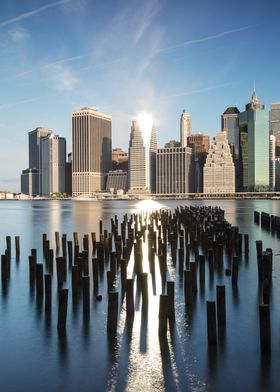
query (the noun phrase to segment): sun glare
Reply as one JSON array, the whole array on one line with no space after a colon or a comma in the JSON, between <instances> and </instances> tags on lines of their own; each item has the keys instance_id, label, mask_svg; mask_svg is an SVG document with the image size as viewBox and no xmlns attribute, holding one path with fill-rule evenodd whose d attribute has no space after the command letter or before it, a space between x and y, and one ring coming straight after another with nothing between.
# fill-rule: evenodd
<instances>
[{"instance_id":1,"label":"sun glare","mask_svg":"<svg viewBox=\"0 0 280 392\"><path fill-rule=\"evenodd\" d=\"M150 141L153 122L152 118L149 114L145 113L142 113L137 116L137 121L138 123L143 136L144 142Z\"/></svg>"}]
</instances>

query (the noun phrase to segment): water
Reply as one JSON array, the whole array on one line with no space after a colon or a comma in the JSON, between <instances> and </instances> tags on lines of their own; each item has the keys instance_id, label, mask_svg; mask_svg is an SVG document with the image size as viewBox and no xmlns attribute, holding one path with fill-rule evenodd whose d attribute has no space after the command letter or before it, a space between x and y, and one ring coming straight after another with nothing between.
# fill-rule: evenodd
<instances>
[{"instance_id":1,"label":"water","mask_svg":"<svg viewBox=\"0 0 280 392\"><path fill-rule=\"evenodd\" d=\"M280 247L279 238L263 230L253 223L253 210L263 211L280 216L280 201L260 200L212 200L187 202L167 201L160 202L114 201L95 202L77 201L4 201L0 203L0 252L5 252L5 235L21 235L21 253L19 262L15 262L14 251L12 247L11 275L8 287L1 285L0 300L0 391L13 392L26 390L33 391L202 391L270 391L279 390L280 341L280 266ZM54 247L54 232L66 233L69 240L72 236L73 231L78 231L81 244L83 234L99 231L99 219L103 220L105 229L110 230L110 219L116 215L121 219L125 213L138 212L143 209L164 208L174 209L178 205L197 204L218 205L225 210L225 217L231 224L239 226L240 232L250 234L250 253L247 261L243 258L239 271L238 289L233 291L230 276L216 276L212 286L208 280L207 268L204 291L199 289L195 304L192 308L185 309L183 293L183 283L175 269L168 262L169 274L175 281L176 311L176 322L163 341L158 339L158 305L161 288L160 279L156 281L156 295L152 295L152 288L149 275L149 306L146 316L141 310L140 293L136 286L134 325L130 329L126 322L125 302L120 306L118 332L116 338L108 338L106 331L107 307L106 275L100 283L101 302L96 301L92 294L90 317L84 320L81 301L77 307L73 306L70 291L69 296L66 336L57 333L57 302L56 279L53 276L53 307L50 321L46 318L44 308L36 301L36 294L30 291L28 257L31 248L38 248L38 262L42 261L42 233L47 233ZM270 360L263 360L260 355L258 305L260 301L260 292L258 284L255 242L258 238L263 240L264 248L270 247L274 250L273 283L271 302L271 331L272 351ZM218 282L226 285L227 325L225 332L219 335L217 349L208 349L206 323L206 300L215 300L215 287Z\"/></svg>"}]
</instances>

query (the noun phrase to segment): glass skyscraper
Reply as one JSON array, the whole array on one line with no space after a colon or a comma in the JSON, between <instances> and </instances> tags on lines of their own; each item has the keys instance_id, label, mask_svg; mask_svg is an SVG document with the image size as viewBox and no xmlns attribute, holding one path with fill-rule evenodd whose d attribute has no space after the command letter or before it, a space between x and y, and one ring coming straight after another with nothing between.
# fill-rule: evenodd
<instances>
[{"instance_id":1,"label":"glass skyscraper","mask_svg":"<svg viewBox=\"0 0 280 392\"><path fill-rule=\"evenodd\" d=\"M240 132L246 132L248 136L248 191L263 191L269 189L269 115L264 106L260 103L254 90L251 100L246 106L246 110L239 115L239 122Z\"/></svg>"}]
</instances>

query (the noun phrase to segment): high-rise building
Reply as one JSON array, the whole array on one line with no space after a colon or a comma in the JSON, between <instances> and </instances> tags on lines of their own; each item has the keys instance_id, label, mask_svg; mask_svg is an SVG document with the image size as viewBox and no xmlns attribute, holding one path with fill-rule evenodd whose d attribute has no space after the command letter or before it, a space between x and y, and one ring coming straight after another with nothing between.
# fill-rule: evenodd
<instances>
[{"instance_id":1,"label":"high-rise building","mask_svg":"<svg viewBox=\"0 0 280 392\"><path fill-rule=\"evenodd\" d=\"M190 173L190 180L189 184L191 193L203 193L203 169L209 149L210 144L208 135L200 134L194 134L188 137L188 145L192 150L191 162Z\"/></svg>"},{"instance_id":2,"label":"high-rise building","mask_svg":"<svg viewBox=\"0 0 280 392\"><path fill-rule=\"evenodd\" d=\"M161 194L182 194L189 193L189 180L191 157L191 148L187 147L169 147L165 148L157 149L156 169L156 193Z\"/></svg>"},{"instance_id":3,"label":"high-rise building","mask_svg":"<svg viewBox=\"0 0 280 392\"><path fill-rule=\"evenodd\" d=\"M275 189L275 158L276 160L275 151L275 140L276 140L275 136L271 134L269 137L269 187L271 191L274 191Z\"/></svg>"},{"instance_id":4,"label":"high-rise building","mask_svg":"<svg viewBox=\"0 0 280 392\"><path fill-rule=\"evenodd\" d=\"M38 127L34 130L29 132L28 137L29 135L29 168L33 169L33 168L38 170L39 172L39 178L38 189L36 193L37 194L41 194L42 192L41 179L41 167L42 163L41 154L41 139L51 134L53 132L49 128Z\"/></svg>"},{"instance_id":5,"label":"high-rise building","mask_svg":"<svg viewBox=\"0 0 280 392\"><path fill-rule=\"evenodd\" d=\"M237 107L228 107L221 117L221 127L222 131L226 132L228 141L230 145L234 162L235 167L236 181L236 190L240 190L241 186L240 179L240 170L239 165L240 161L239 156L240 141L239 134L239 115L240 113Z\"/></svg>"},{"instance_id":6,"label":"high-rise building","mask_svg":"<svg viewBox=\"0 0 280 392\"><path fill-rule=\"evenodd\" d=\"M128 183L129 189L129 193L154 193L156 188L155 179L156 154L157 146L156 131L150 119L145 117L137 120L133 120L131 128L129 148Z\"/></svg>"},{"instance_id":7,"label":"high-rise building","mask_svg":"<svg viewBox=\"0 0 280 392\"><path fill-rule=\"evenodd\" d=\"M265 109L264 105L260 103L254 90L251 100L246 106L246 110L239 115L239 122L240 132L248 132L248 191L256 191L269 189L269 116Z\"/></svg>"},{"instance_id":8,"label":"high-rise building","mask_svg":"<svg viewBox=\"0 0 280 392\"><path fill-rule=\"evenodd\" d=\"M90 195L96 191L105 190L105 182L106 176L111 168L112 162L112 135L111 137L112 117L102 113L95 109L86 107L78 111L72 113L72 190L73 196L84 195L82 194Z\"/></svg>"},{"instance_id":9,"label":"high-rise building","mask_svg":"<svg viewBox=\"0 0 280 392\"><path fill-rule=\"evenodd\" d=\"M249 132L245 131L244 132L240 132L240 151L239 158L240 156L239 163L240 176L240 180L239 182L240 186L239 190L243 191L247 191L248 189L248 133Z\"/></svg>"},{"instance_id":10,"label":"high-rise building","mask_svg":"<svg viewBox=\"0 0 280 392\"><path fill-rule=\"evenodd\" d=\"M183 147L187 147L188 137L191 135L192 131L192 125L190 113L189 115L184 109L180 118L180 138L181 146Z\"/></svg>"},{"instance_id":11,"label":"high-rise building","mask_svg":"<svg viewBox=\"0 0 280 392\"><path fill-rule=\"evenodd\" d=\"M65 167L65 191L68 195L72 195L72 153L71 151L68 155L67 161Z\"/></svg>"},{"instance_id":12,"label":"high-rise building","mask_svg":"<svg viewBox=\"0 0 280 392\"><path fill-rule=\"evenodd\" d=\"M24 170L23 169L21 176L21 193L26 194L24 195L34 196L38 195L39 183L39 170L35 169L28 168Z\"/></svg>"},{"instance_id":13,"label":"high-rise building","mask_svg":"<svg viewBox=\"0 0 280 392\"><path fill-rule=\"evenodd\" d=\"M204 193L235 193L235 169L229 144L225 132L218 132L211 145L207 157L206 162L204 166L204 184L203 189Z\"/></svg>"},{"instance_id":14,"label":"high-rise building","mask_svg":"<svg viewBox=\"0 0 280 392\"><path fill-rule=\"evenodd\" d=\"M272 103L270 109L270 126L269 128L271 133L277 137L279 137L280 135L280 103Z\"/></svg>"},{"instance_id":15,"label":"high-rise building","mask_svg":"<svg viewBox=\"0 0 280 392\"><path fill-rule=\"evenodd\" d=\"M41 194L44 196L48 196L54 193L65 193L65 175L66 153L66 139L57 135L51 134L41 139Z\"/></svg>"}]
</instances>

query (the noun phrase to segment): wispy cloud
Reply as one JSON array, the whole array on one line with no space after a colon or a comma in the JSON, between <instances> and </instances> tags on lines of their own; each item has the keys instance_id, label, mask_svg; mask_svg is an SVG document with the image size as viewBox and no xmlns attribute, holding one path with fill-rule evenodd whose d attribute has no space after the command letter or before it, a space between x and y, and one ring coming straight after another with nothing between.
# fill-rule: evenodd
<instances>
[{"instance_id":1,"label":"wispy cloud","mask_svg":"<svg viewBox=\"0 0 280 392\"><path fill-rule=\"evenodd\" d=\"M46 68L48 77L54 85L56 89L61 90L67 91L71 90L79 83L79 79L75 76L71 69L61 64L53 64L55 65L51 65Z\"/></svg>"},{"instance_id":2,"label":"wispy cloud","mask_svg":"<svg viewBox=\"0 0 280 392\"><path fill-rule=\"evenodd\" d=\"M138 24L135 34L135 43L137 44L145 33L148 28L150 25L154 17L158 12L160 7L160 2L157 0L151 0L144 5L137 18Z\"/></svg>"},{"instance_id":3,"label":"wispy cloud","mask_svg":"<svg viewBox=\"0 0 280 392\"><path fill-rule=\"evenodd\" d=\"M220 33L213 35L207 36L202 38L185 41L180 43L163 48L159 49L159 52L167 52L175 50L183 47L205 42L217 39L229 35L244 31L256 27L256 25L247 25L249 26L245 26L235 29L224 31Z\"/></svg>"},{"instance_id":4,"label":"wispy cloud","mask_svg":"<svg viewBox=\"0 0 280 392\"><path fill-rule=\"evenodd\" d=\"M30 35L28 30L22 27L16 27L18 28L13 28L8 31L8 35L10 36L11 40L15 42L19 42L24 41L30 37Z\"/></svg>"},{"instance_id":5,"label":"wispy cloud","mask_svg":"<svg viewBox=\"0 0 280 392\"><path fill-rule=\"evenodd\" d=\"M41 99L41 97L34 97L36 98L24 99L26 100L17 101L12 103L8 103L0 104L0 110L2 109L13 108L13 107L27 103L33 102L37 101Z\"/></svg>"},{"instance_id":6,"label":"wispy cloud","mask_svg":"<svg viewBox=\"0 0 280 392\"><path fill-rule=\"evenodd\" d=\"M240 83L239 81L237 82L229 82L206 87L200 89L196 89L183 92L169 95L159 97L160 100L166 100L179 97L188 96L201 93L210 91L218 89L235 85Z\"/></svg>"},{"instance_id":7,"label":"wispy cloud","mask_svg":"<svg viewBox=\"0 0 280 392\"><path fill-rule=\"evenodd\" d=\"M0 28L10 25L16 22L23 21L21 20L27 19L36 15L50 8L56 7L60 5L62 5L69 2L71 0L60 0L53 3L47 4L45 5L30 11L20 14L15 17L8 19L4 21L0 22Z\"/></svg>"}]
</instances>

